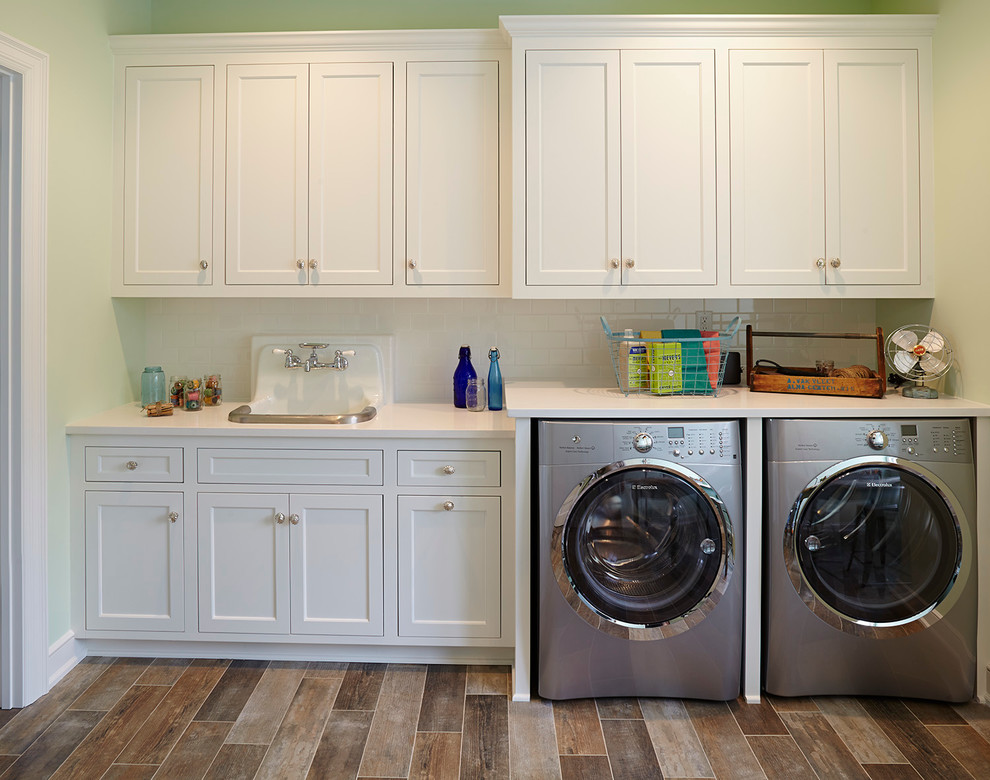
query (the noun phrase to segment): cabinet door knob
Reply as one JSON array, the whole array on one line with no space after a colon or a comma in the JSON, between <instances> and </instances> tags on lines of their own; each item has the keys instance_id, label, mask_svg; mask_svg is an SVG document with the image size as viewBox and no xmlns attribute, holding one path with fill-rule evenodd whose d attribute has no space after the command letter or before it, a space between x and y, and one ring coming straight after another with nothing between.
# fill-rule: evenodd
<instances>
[{"instance_id":1,"label":"cabinet door knob","mask_svg":"<svg viewBox=\"0 0 990 780\"><path fill-rule=\"evenodd\" d=\"M635 264L635 261L631 258L627 258L625 261L625 267L630 269L634 268Z\"/></svg>"},{"instance_id":2,"label":"cabinet door knob","mask_svg":"<svg viewBox=\"0 0 990 780\"><path fill-rule=\"evenodd\" d=\"M619 269L621 264L619 258L612 258L609 262L609 264L612 269Z\"/></svg>"},{"instance_id":3,"label":"cabinet door knob","mask_svg":"<svg viewBox=\"0 0 990 780\"><path fill-rule=\"evenodd\" d=\"M408 259L407 264L409 269L416 269L417 265L417 261L413 259Z\"/></svg>"},{"instance_id":4,"label":"cabinet door knob","mask_svg":"<svg viewBox=\"0 0 990 780\"><path fill-rule=\"evenodd\" d=\"M820 269L824 269L826 265L826 262L824 258L818 258L816 262L816 266Z\"/></svg>"},{"instance_id":5,"label":"cabinet door knob","mask_svg":"<svg viewBox=\"0 0 990 780\"><path fill-rule=\"evenodd\" d=\"M446 511L452 511L454 508L454 503L448 500L442 504L442 508Z\"/></svg>"},{"instance_id":6,"label":"cabinet door knob","mask_svg":"<svg viewBox=\"0 0 990 780\"><path fill-rule=\"evenodd\" d=\"M298 514L292 513L289 518L291 525L298 525L300 521L300 518Z\"/></svg>"},{"instance_id":7,"label":"cabinet door knob","mask_svg":"<svg viewBox=\"0 0 990 780\"><path fill-rule=\"evenodd\" d=\"M308 267L312 270L318 269L317 268L317 261L314 259L310 259L308 263Z\"/></svg>"},{"instance_id":8,"label":"cabinet door knob","mask_svg":"<svg viewBox=\"0 0 990 780\"><path fill-rule=\"evenodd\" d=\"M177 522L179 516L177 512L173 511L168 514L168 518L170 522L174 524L175 523Z\"/></svg>"},{"instance_id":9,"label":"cabinet door knob","mask_svg":"<svg viewBox=\"0 0 990 780\"><path fill-rule=\"evenodd\" d=\"M455 466L447 464L443 466L442 470L443 474L448 475L453 475L455 472Z\"/></svg>"},{"instance_id":10,"label":"cabinet door knob","mask_svg":"<svg viewBox=\"0 0 990 780\"><path fill-rule=\"evenodd\" d=\"M199 265L202 270L207 270L209 267L209 262L206 260L202 260Z\"/></svg>"},{"instance_id":11,"label":"cabinet door knob","mask_svg":"<svg viewBox=\"0 0 990 780\"><path fill-rule=\"evenodd\" d=\"M138 468L138 463L134 460L126 462L125 466L128 470L133 471Z\"/></svg>"},{"instance_id":12,"label":"cabinet door knob","mask_svg":"<svg viewBox=\"0 0 990 780\"><path fill-rule=\"evenodd\" d=\"M285 520L285 516L284 513L279 512L275 514L275 520L277 524L283 524Z\"/></svg>"},{"instance_id":13,"label":"cabinet door knob","mask_svg":"<svg viewBox=\"0 0 990 780\"><path fill-rule=\"evenodd\" d=\"M837 269L841 266L841 260L838 258L831 258L830 263L831 267Z\"/></svg>"},{"instance_id":14,"label":"cabinet door knob","mask_svg":"<svg viewBox=\"0 0 990 780\"><path fill-rule=\"evenodd\" d=\"M304 260L300 259L297 259L296 264L297 269L302 270L304 269L306 264L305 264Z\"/></svg>"}]
</instances>

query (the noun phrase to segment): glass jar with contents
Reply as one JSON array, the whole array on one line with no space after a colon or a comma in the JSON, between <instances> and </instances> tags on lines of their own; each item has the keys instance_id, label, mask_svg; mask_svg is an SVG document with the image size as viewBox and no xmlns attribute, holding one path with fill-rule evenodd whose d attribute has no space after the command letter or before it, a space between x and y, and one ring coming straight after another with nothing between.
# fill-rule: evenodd
<instances>
[{"instance_id":1,"label":"glass jar with contents","mask_svg":"<svg viewBox=\"0 0 990 780\"><path fill-rule=\"evenodd\" d=\"M185 384L183 402L183 408L187 411L196 411L201 410L203 393L202 386L202 380L198 379L189 379Z\"/></svg>"},{"instance_id":2,"label":"glass jar with contents","mask_svg":"<svg viewBox=\"0 0 990 780\"><path fill-rule=\"evenodd\" d=\"M222 386L220 374L212 374L204 377L203 382L203 406L219 406L222 402Z\"/></svg>"}]
</instances>

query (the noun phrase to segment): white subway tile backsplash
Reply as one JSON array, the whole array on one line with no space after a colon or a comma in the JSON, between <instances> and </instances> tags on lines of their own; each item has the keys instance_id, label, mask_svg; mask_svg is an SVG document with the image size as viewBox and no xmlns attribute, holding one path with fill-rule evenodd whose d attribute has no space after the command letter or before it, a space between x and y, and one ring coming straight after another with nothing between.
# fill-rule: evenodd
<instances>
[{"instance_id":1,"label":"white subway tile backsplash","mask_svg":"<svg viewBox=\"0 0 990 780\"><path fill-rule=\"evenodd\" d=\"M500 366L506 380L542 380L607 385L616 382L600 321L603 314L613 330L632 329L695 328L695 311L713 310L715 326L723 330L738 312L742 322L732 347L744 353L746 323L758 330L788 331L873 332L877 324L873 300L637 300L633 301L473 299L278 299L149 299L145 305L146 331L144 365L161 364L169 374L200 375L219 371L223 376L225 397L230 401L246 400L251 394L250 340L255 334L304 333L325 336L365 333L394 335L395 355L395 400L411 402L447 402L451 395L451 380L460 344L472 346L472 361L480 375L488 373L487 348L496 344L501 350ZM830 357L838 365L855 363L876 364L875 347L870 342L779 339L759 340L757 357L766 357L786 365L812 365L817 357Z\"/></svg>"}]
</instances>

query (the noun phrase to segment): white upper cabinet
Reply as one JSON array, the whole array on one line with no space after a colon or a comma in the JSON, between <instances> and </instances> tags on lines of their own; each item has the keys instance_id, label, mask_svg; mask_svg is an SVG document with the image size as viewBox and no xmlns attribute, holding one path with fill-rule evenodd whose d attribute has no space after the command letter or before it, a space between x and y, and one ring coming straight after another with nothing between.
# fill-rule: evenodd
<instances>
[{"instance_id":1,"label":"white upper cabinet","mask_svg":"<svg viewBox=\"0 0 990 780\"><path fill-rule=\"evenodd\" d=\"M407 64L406 117L406 282L412 285L497 285L499 281L499 206L500 180L499 65L498 61L453 62L411 62Z\"/></svg>"},{"instance_id":2,"label":"white upper cabinet","mask_svg":"<svg viewBox=\"0 0 990 780\"><path fill-rule=\"evenodd\" d=\"M122 275L124 285L159 284L201 286L213 282L214 258L213 204L214 72L213 66L178 66L174 67L127 67L124 76L123 156Z\"/></svg>"},{"instance_id":3,"label":"white upper cabinet","mask_svg":"<svg viewBox=\"0 0 990 780\"><path fill-rule=\"evenodd\" d=\"M733 285L919 285L921 281L921 232L918 53L913 50L862 50L754 51L730 51L731 264Z\"/></svg>"}]
</instances>

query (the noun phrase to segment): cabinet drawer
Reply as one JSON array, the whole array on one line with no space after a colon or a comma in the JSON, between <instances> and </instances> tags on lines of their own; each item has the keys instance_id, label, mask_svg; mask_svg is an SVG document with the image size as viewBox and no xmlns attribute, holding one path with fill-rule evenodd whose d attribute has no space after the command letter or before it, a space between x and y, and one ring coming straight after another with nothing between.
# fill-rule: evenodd
<instances>
[{"instance_id":1,"label":"cabinet drawer","mask_svg":"<svg viewBox=\"0 0 990 780\"><path fill-rule=\"evenodd\" d=\"M219 484L244 484L267 483L283 485L313 484L318 485L379 486L383 484L383 456L381 450L307 450L303 449L283 450L223 449L203 448L198 450L198 478L200 483Z\"/></svg>"},{"instance_id":2,"label":"cabinet drawer","mask_svg":"<svg viewBox=\"0 0 990 780\"><path fill-rule=\"evenodd\" d=\"M89 482L173 482L178 483L183 481L183 450L179 448L103 447L90 446L85 448L85 479Z\"/></svg>"},{"instance_id":3,"label":"cabinet drawer","mask_svg":"<svg viewBox=\"0 0 990 780\"><path fill-rule=\"evenodd\" d=\"M500 487L500 451L403 451L399 450L397 484L407 486L461 486Z\"/></svg>"}]
</instances>

